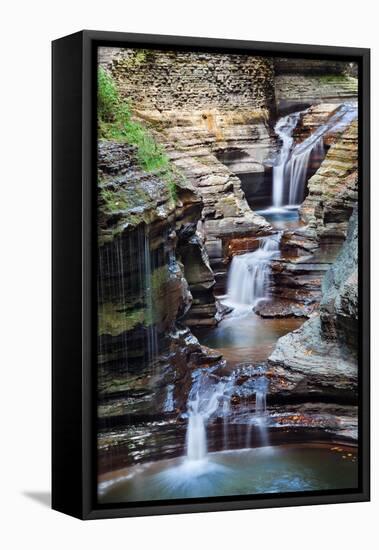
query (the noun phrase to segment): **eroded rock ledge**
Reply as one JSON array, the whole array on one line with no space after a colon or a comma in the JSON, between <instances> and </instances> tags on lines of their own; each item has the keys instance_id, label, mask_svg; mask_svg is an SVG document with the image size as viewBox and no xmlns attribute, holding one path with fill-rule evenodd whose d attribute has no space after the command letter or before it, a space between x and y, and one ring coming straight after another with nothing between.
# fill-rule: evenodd
<instances>
[{"instance_id":1,"label":"eroded rock ledge","mask_svg":"<svg viewBox=\"0 0 379 550\"><path fill-rule=\"evenodd\" d=\"M316 239L330 242L343 240L346 236L348 222L358 198L358 124L356 119L343 133L330 148L323 162L318 170L308 182L309 193L300 210L301 216L307 226L307 235Z\"/></svg>"},{"instance_id":2,"label":"eroded rock ledge","mask_svg":"<svg viewBox=\"0 0 379 550\"><path fill-rule=\"evenodd\" d=\"M276 347L268 361L272 376L270 390L272 395L297 397L299 401L315 400L317 397L337 402L342 401L356 404L358 374L356 357L358 328L357 299L358 288L356 282L358 267L358 227L357 212L355 211L350 220L348 237L335 263L328 272L323 282L323 296L320 306L320 312L315 314L299 329L279 339Z\"/></svg>"}]
</instances>

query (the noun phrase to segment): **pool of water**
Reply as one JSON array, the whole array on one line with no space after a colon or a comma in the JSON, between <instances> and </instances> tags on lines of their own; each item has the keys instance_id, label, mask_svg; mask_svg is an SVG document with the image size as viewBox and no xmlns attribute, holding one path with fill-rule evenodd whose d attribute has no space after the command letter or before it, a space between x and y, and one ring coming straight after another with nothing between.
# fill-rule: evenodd
<instances>
[{"instance_id":1,"label":"pool of water","mask_svg":"<svg viewBox=\"0 0 379 550\"><path fill-rule=\"evenodd\" d=\"M358 473L356 449L352 447L327 444L305 444L303 445L290 445L209 453L206 459L193 461L183 458L166 460L135 467L122 471L114 472L111 477L103 478L99 485L99 502L104 503L115 503L184 498L209 497L272 493L297 492L317 490L354 489L358 482Z\"/></svg>"},{"instance_id":2,"label":"pool of water","mask_svg":"<svg viewBox=\"0 0 379 550\"><path fill-rule=\"evenodd\" d=\"M299 207L292 207L291 206L279 208L272 207L262 210L258 210L257 213L261 215L272 225L274 229L281 230L294 230L304 225L300 219L299 212Z\"/></svg>"},{"instance_id":3,"label":"pool of water","mask_svg":"<svg viewBox=\"0 0 379 550\"><path fill-rule=\"evenodd\" d=\"M265 319L255 314L251 308L238 312L235 311L220 322L216 328L206 330L202 329L193 331L202 344L221 352L230 365L240 362L262 362L266 360L273 350L278 339L289 332L298 328L304 321L304 319L293 318L275 319Z\"/></svg>"}]
</instances>

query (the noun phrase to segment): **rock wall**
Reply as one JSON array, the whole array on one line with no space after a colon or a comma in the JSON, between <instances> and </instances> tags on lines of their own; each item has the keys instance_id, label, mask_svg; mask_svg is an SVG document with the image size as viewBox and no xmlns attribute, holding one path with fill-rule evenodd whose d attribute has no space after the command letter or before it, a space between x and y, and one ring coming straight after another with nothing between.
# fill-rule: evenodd
<instances>
[{"instance_id":1,"label":"rock wall","mask_svg":"<svg viewBox=\"0 0 379 550\"><path fill-rule=\"evenodd\" d=\"M248 234L263 234L269 230L269 224L261 217L253 213L245 197L238 174L252 175L244 185L247 190L252 186L253 190L264 181L265 170L264 163L271 152L274 138L269 121L270 110L274 100L273 60L254 56L199 53L126 50L112 51L110 56L108 48L100 49L100 57L116 79L121 95L132 103L135 115L154 133L155 137L164 147L171 160L197 190L203 201L202 222L201 230L210 261L211 268L215 271L217 280L225 276L226 269L224 252L230 239Z\"/></svg>"},{"instance_id":2,"label":"rock wall","mask_svg":"<svg viewBox=\"0 0 379 550\"><path fill-rule=\"evenodd\" d=\"M269 365L272 369L270 392L273 399L289 397L298 401L323 400L356 404L358 376L356 355L357 349L358 319L358 287L357 283L358 265L358 218L356 210L351 217L347 239L336 261L326 274L323 283L320 311L316 313L297 330L279 339L275 349L269 359Z\"/></svg>"},{"instance_id":3,"label":"rock wall","mask_svg":"<svg viewBox=\"0 0 379 550\"><path fill-rule=\"evenodd\" d=\"M273 80L273 63L271 59L255 56L199 52L132 49L124 48L112 52L111 70L117 78L122 95L132 101L140 110L179 111L218 109L228 111L236 108L249 110L269 108L274 99ZM99 59L106 58L109 66L108 48L100 48Z\"/></svg>"},{"instance_id":4,"label":"rock wall","mask_svg":"<svg viewBox=\"0 0 379 550\"><path fill-rule=\"evenodd\" d=\"M135 157L135 147L125 144L101 140L98 147L99 189L98 216L99 238L98 267L98 410L100 463L106 468L108 460L114 460L114 456L108 452L111 447L122 465L141 456L133 451L135 432L140 433L141 440L145 439L144 457L149 457L151 453L178 453L183 451L183 438L176 439L173 449L169 441L173 426L181 425L177 415L185 411L191 380L191 372L201 364L219 364L221 356L201 346L188 329L180 324L191 309L193 300L197 306L202 292L213 288L214 280L202 242L194 231L202 209L202 201L191 186L180 178L177 183L177 197L173 197L165 181L156 174L149 174L140 169ZM154 433L154 423L160 420L162 436L157 443ZM117 433L119 425L128 435L119 439ZM207 295L208 308L212 302L215 311L213 294ZM190 274L188 283L184 276Z\"/></svg>"},{"instance_id":5,"label":"rock wall","mask_svg":"<svg viewBox=\"0 0 379 550\"><path fill-rule=\"evenodd\" d=\"M323 60L311 59L288 58L276 57L274 60L274 67L275 75L279 76L288 74L292 75L297 73L303 75L329 75L334 76L338 75L342 76L351 72L351 64L344 61Z\"/></svg>"},{"instance_id":6,"label":"rock wall","mask_svg":"<svg viewBox=\"0 0 379 550\"><path fill-rule=\"evenodd\" d=\"M320 167L314 175L308 182L308 195L300 210L301 217L307 225L307 234L315 239L333 242L343 240L346 236L348 221L358 200L358 123L356 119L331 146L325 158Z\"/></svg>"},{"instance_id":7,"label":"rock wall","mask_svg":"<svg viewBox=\"0 0 379 550\"><path fill-rule=\"evenodd\" d=\"M297 110L318 103L337 103L357 97L358 87L355 64L340 62L313 60L290 59L276 58L274 67L275 75L275 89L276 105L279 113L284 114L292 110Z\"/></svg>"},{"instance_id":8,"label":"rock wall","mask_svg":"<svg viewBox=\"0 0 379 550\"><path fill-rule=\"evenodd\" d=\"M338 258L326 275L323 284L323 296L320 307L321 331L325 338L331 341L336 340L345 344L352 355L356 356L358 348L358 213L356 207L349 222L347 238Z\"/></svg>"}]
</instances>

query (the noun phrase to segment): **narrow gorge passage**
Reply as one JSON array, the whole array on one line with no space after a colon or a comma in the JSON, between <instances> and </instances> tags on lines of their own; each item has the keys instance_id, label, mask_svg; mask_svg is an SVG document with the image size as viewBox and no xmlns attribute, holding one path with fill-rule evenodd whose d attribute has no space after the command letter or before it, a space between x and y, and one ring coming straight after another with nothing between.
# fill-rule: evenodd
<instances>
[{"instance_id":1,"label":"narrow gorge passage","mask_svg":"<svg viewBox=\"0 0 379 550\"><path fill-rule=\"evenodd\" d=\"M265 462L271 460L279 447L270 445L270 428L277 428L276 413L267 409L267 393L269 389L269 380L267 376L267 361L278 339L304 323L304 318L266 319L255 313L255 307L264 302L274 302L271 262L281 257L280 245L284 232L296 229L301 231L299 208L307 192L307 179L317 170L325 156L323 138L327 133L345 129L357 115L357 106L352 104L343 104L331 118L303 141L294 146L292 134L303 112L298 112L280 119L275 128L281 140L281 148L278 158L278 165L274 166L272 188L273 203L268 209L259 212L273 225L271 234L257 239L257 247L255 251L233 256L227 274L227 294L218 297L220 304L229 312L216 328L211 329L205 334L198 333L200 342L221 352L231 373L215 385L204 384L203 376L195 378L188 402L188 422L186 439L187 455L185 462L173 475L171 490L177 490L174 480L178 482L182 474L181 468L186 468L186 478L191 480L188 487L190 491L192 483L204 476L215 476L214 485L217 486L217 478L223 471L224 460L213 455L208 461L207 422L215 413L222 417L223 445L224 452L229 449L229 424L238 423L237 446L247 449L262 446ZM235 388L235 384L241 369L250 373L256 406L246 405L237 413L233 413L231 401ZM316 449L315 456L329 462L329 454ZM299 486L306 489L301 476L296 478ZM183 484L179 481L179 486L183 491ZM295 490L292 484L287 490Z\"/></svg>"},{"instance_id":2,"label":"narrow gorge passage","mask_svg":"<svg viewBox=\"0 0 379 550\"><path fill-rule=\"evenodd\" d=\"M219 302L227 308L233 310L215 328L207 331L195 331L202 343L212 348L218 349L231 364L247 358L254 362L267 360L278 338L298 328L304 321L304 316L279 318L263 318L254 312L256 306L265 302L274 304L276 298L273 294L272 261L281 257L280 246L284 232L302 231L299 209L307 193L307 180L316 172L325 156L324 137L331 133L343 131L357 116L357 103L348 103L341 105L331 117L304 140L295 144L293 133L302 115L306 114L307 110L293 113L279 119L275 126L275 130L280 140L280 149L273 169L272 184L272 204L263 210L256 211L272 225L272 234L257 238L257 249L252 252L234 255L228 269L226 294L218 297ZM337 249L327 245L319 246L313 252L307 255L307 261L331 261L336 255Z\"/></svg>"},{"instance_id":3,"label":"narrow gorge passage","mask_svg":"<svg viewBox=\"0 0 379 550\"><path fill-rule=\"evenodd\" d=\"M108 503L245 494L323 490L357 486L357 424L356 299L357 239L356 216L357 192L357 79L343 72L333 79L326 71L347 70L345 66L313 65L323 75L287 76L294 66L280 61L242 56L162 52L149 55L131 50L111 52L104 62L107 85L117 82L117 106L126 100L129 120L124 129L114 112L99 121L99 244L98 447L99 501ZM183 87L174 88L182 71L186 71Z\"/></svg>"}]
</instances>

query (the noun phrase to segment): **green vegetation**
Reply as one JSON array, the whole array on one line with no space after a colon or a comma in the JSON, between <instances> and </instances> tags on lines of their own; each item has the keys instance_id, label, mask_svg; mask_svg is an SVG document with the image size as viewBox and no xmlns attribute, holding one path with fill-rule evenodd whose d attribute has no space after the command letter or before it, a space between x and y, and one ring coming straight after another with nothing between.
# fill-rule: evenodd
<instances>
[{"instance_id":1,"label":"green vegetation","mask_svg":"<svg viewBox=\"0 0 379 550\"><path fill-rule=\"evenodd\" d=\"M114 212L122 210L128 208L125 200L121 200L119 196L115 192L108 189L102 189L100 192L102 198L105 204L108 211L110 212Z\"/></svg>"},{"instance_id":2,"label":"green vegetation","mask_svg":"<svg viewBox=\"0 0 379 550\"><path fill-rule=\"evenodd\" d=\"M354 81L355 79L344 74L335 74L333 75L323 75L317 76L318 80L322 83L335 83L344 81L349 82L347 81L352 80Z\"/></svg>"},{"instance_id":3,"label":"green vegetation","mask_svg":"<svg viewBox=\"0 0 379 550\"><path fill-rule=\"evenodd\" d=\"M136 146L138 163L142 169L159 175L166 183L171 198L175 201L177 197L176 182L180 176L170 162L163 149L154 139L150 132L139 123L133 120L129 103L121 99L115 81L101 66L98 72L98 135L100 139L104 139L125 142Z\"/></svg>"},{"instance_id":4,"label":"green vegetation","mask_svg":"<svg viewBox=\"0 0 379 550\"><path fill-rule=\"evenodd\" d=\"M145 49L135 49L131 54L129 58L126 58L121 61L122 66L125 67L132 67L137 66L149 60L153 55L153 51Z\"/></svg>"}]
</instances>

